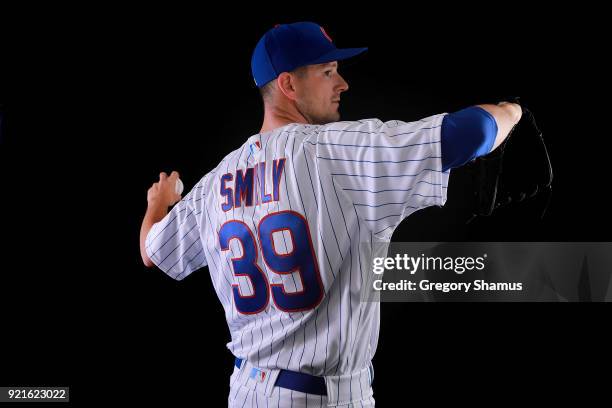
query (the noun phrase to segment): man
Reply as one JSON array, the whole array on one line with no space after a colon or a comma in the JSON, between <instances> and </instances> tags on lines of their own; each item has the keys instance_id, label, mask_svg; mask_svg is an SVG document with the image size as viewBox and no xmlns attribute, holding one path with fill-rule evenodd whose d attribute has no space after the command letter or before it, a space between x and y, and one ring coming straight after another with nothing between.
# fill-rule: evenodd
<instances>
[{"instance_id":1,"label":"man","mask_svg":"<svg viewBox=\"0 0 612 408\"><path fill-rule=\"evenodd\" d=\"M179 280L207 264L216 292L224 308L231 335L228 347L237 359L230 381L229 406L374 406L371 361L377 346L379 323L379 302L362 302L360 297L370 289L365 284L371 260L359 244L388 243L396 226L406 217L421 208L444 205L450 170L489 152L501 143L521 117L520 106L509 103L471 107L450 115L440 114L414 122L367 120L339 123L338 105L348 85L338 72L338 61L360 54L365 48L337 49L323 28L311 22L275 26L263 36L253 52L252 73L264 99L265 113L262 129L202 178L183 200L173 190L179 174L160 174L160 180L148 190L148 207L141 229L141 255L146 266L155 265L174 278Z\"/></svg>"}]
</instances>

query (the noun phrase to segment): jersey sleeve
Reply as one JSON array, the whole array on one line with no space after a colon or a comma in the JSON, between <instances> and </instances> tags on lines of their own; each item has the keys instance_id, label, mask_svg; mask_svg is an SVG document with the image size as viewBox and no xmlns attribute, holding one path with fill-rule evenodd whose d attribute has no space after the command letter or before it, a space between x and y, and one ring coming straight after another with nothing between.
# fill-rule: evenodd
<instances>
[{"instance_id":1,"label":"jersey sleeve","mask_svg":"<svg viewBox=\"0 0 612 408\"><path fill-rule=\"evenodd\" d=\"M393 121L383 122L377 119L364 120L357 122L339 122L321 126L315 134L317 136L304 141L312 149L320 168L331 173L332 180L353 205L358 216L376 237L385 240L390 240L392 233L402 220L417 210L431 206L442 206L446 202L448 181L450 170L442 171L441 146L441 126L445 113L412 122Z\"/></svg>"},{"instance_id":2,"label":"jersey sleeve","mask_svg":"<svg viewBox=\"0 0 612 408\"><path fill-rule=\"evenodd\" d=\"M198 204L206 194L206 190L199 182L182 200L178 202L164 218L153 226L147 236L145 244L147 254L157 267L176 280L181 280L196 270L207 265L207 261L204 253L201 235L204 220L198 216L201 212Z\"/></svg>"}]
</instances>

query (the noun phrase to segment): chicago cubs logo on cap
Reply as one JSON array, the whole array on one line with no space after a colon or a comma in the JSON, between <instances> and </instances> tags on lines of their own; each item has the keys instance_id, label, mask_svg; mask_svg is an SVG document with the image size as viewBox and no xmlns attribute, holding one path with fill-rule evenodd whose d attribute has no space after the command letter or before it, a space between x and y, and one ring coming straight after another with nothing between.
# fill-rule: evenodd
<instances>
[{"instance_id":1,"label":"chicago cubs logo on cap","mask_svg":"<svg viewBox=\"0 0 612 408\"><path fill-rule=\"evenodd\" d=\"M320 28L325 37L331 42L333 42L331 37L330 37L322 26Z\"/></svg>"}]
</instances>

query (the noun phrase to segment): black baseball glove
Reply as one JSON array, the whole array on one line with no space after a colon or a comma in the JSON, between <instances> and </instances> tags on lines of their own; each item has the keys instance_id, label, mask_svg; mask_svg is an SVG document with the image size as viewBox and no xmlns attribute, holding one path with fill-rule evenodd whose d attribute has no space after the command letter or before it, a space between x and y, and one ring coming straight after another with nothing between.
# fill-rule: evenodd
<instances>
[{"instance_id":1,"label":"black baseball glove","mask_svg":"<svg viewBox=\"0 0 612 408\"><path fill-rule=\"evenodd\" d=\"M549 194L549 202L552 189L553 172L551 162L545 141L532 113L528 108L522 106L523 114L521 119L503 143L498 148L488 155L478 158L467 165L474 187L473 205L471 205L473 216L490 216L495 209L536 196L543 193ZM506 98L509 102L520 103L519 98ZM542 218L546 210L545 206Z\"/></svg>"}]
</instances>

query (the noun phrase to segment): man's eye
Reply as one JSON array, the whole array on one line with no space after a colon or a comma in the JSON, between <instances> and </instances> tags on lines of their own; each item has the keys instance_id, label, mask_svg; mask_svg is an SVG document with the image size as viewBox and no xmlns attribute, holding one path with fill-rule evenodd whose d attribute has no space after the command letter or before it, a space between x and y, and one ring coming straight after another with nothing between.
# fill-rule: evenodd
<instances>
[{"instance_id":1,"label":"man's eye","mask_svg":"<svg viewBox=\"0 0 612 408\"><path fill-rule=\"evenodd\" d=\"M332 71L330 70L326 71L325 70L325 75L327 76L331 76Z\"/></svg>"}]
</instances>

